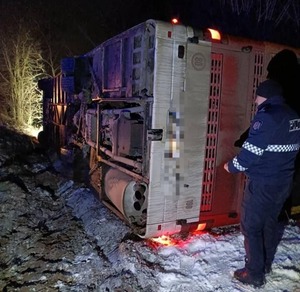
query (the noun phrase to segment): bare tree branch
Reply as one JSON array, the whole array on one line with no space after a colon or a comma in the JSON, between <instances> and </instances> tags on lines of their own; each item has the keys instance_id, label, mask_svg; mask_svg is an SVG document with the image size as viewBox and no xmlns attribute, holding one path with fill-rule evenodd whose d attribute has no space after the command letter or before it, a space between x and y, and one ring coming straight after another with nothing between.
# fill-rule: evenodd
<instances>
[{"instance_id":1,"label":"bare tree branch","mask_svg":"<svg viewBox=\"0 0 300 292\"><path fill-rule=\"evenodd\" d=\"M0 81L2 85L0 88L0 94L5 102L4 108L7 108L1 116L6 119L10 118L7 122L13 124L16 128L23 129L26 127L31 126L39 120L41 121L42 107L42 97L37 87L37 81L41 78L45 76L44 62L39 42L32 37L30 30L26 29L23 25L19 25L13 34L3 31L1 32L0 53L1 64L0 71Z\"/></svg>"}]
</instances>

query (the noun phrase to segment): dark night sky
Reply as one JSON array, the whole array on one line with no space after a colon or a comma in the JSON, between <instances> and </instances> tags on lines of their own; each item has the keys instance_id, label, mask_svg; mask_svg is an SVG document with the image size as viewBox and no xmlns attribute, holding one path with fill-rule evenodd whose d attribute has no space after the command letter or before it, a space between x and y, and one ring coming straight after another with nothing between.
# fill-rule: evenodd
<instances>
[{"instance_id":1,"label":"dark night sky","mask_svg":"<svg viewBox=\"0 0 300 292\"><path fill-rule=\"evenodd\" d=\"M59 54L70 55L85 53L109 37L143 21L150 18L169 21L174 16L179 17L182 23L199 28L212 27L219 29L223 33L227 33L262 40L266 40L289 44L300 47L299 27L300 17L300 0L287 1L283 0L198 0L132 0L128 1L122 0L100 0L96 1L88 0L53 0L49 1L41 0L0 0L0 28L15 21L22 21L37 30L37 34L40 39L47 39ZM265 6L269 5L269 11L265 11ZM243 3L252 4L246 7Z\"/></svg>"},{"instance_id":2,"label":"dark night sky","mask_svg":"<svg viewBox=\"0 0 300 292\"><path fill-rule=\"evenodd\" d=\"M213 27L225 33L252 38L259 40L264 40L288 44L296 47L300 47L300 0L291 0L293 1L280 0L276 1L272 0L257 0L253 1L249 0L244 1L240 0L216 0L212 1L208 0L188 0L186 1L176 1L178 10L183 22L196 27Z\"/></svg>"}]
</instances>

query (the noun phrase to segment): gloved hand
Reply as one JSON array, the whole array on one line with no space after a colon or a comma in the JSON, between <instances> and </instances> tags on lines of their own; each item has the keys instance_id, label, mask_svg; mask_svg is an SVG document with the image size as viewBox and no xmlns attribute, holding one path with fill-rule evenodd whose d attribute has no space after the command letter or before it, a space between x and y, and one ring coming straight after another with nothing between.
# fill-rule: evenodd
<instances>
[{"instance_id":1,"label":"gloved hand","mask_svg":"<svg viewBox=\"0 0 300 292\"><path fill-rule=\"evenodd\" d=\"M240 138L234 142L234 146L237 147L241 148L243 144L246 140L248 137L249 132L250 128L248 128L245 132L241 134Z\"/></svg>"}]
</instances>

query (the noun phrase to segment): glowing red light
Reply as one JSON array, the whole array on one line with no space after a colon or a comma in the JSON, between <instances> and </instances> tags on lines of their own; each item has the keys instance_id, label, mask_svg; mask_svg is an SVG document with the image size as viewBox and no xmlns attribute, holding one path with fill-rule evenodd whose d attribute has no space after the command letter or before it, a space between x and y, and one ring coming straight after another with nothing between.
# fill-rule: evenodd
<instances>
[{"instance_id":1,"label":"glowing red light","mask_svg":"<svg viewBox=\"0 0 300 292\"><path fill-rule=\"evenodd\" d=\"M176 243L168 236L163 235L163 236L156 238L151 238L152 241L159 244L159 245L168 246L172 246Z\"/></svg>"},{"instance_id":2,"label":"glowing red light","mask_svg":"<svg viewBox=\"0 0 300 292\"><path fill-rule=\"evenodd\" d=\"M178 24L179 22L180 21L176 18L174 18L171 20L172 24Z\"/></svg>"},{"instance_id":3,"label":"glowing red light","mask_svg":"<svg viewBox=\"0 0 300 292\"><path fill-rule=\"evenodd\" d=\"M194 235L198 234L202 234L206 227L206 223L200 223L199 225L198 223L197 229L196 229L191 233Z\"/></svg>"},{"instance_id":4,"label":"glowing red light","mask_svg":"<svg viewBox=\"0 0 300 292\"><path fill-rule=\"evenodd\" d=\"M207 223L203 222L198 224L196 229L188 233L183 233L168 235L163 235L159 237L153 238L148 239L147 241L149 246L153 248L167 247L174 246L179 247L183 247L187 245L193 237L195 235L200 235L206 232L207 231L204 231L207 226Z\"/></svg>"}]
</instances>

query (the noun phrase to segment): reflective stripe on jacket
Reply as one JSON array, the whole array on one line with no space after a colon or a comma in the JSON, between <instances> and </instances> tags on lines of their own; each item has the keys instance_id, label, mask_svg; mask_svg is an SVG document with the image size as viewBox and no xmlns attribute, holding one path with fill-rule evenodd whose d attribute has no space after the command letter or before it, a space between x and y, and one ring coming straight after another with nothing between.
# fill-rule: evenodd
<instances>
[{"instance_id":1,"label":"reflective stripe on jacket","mask_svg":"<svg viewBox=\"0 0 300 292\"><path fill-rule=\"evenodd\" d=\"M244 172L252 179L266 180L280 183L291 179L294 172L294 164L296 156L300 147L300 118L293 110L286 105L282 97L278 96L268 99L259 106L257 112L251 124L248 138L243 144L240 153L228 163L229 171L233 173L240 172Z\"/></svg>"}]
</instances>

